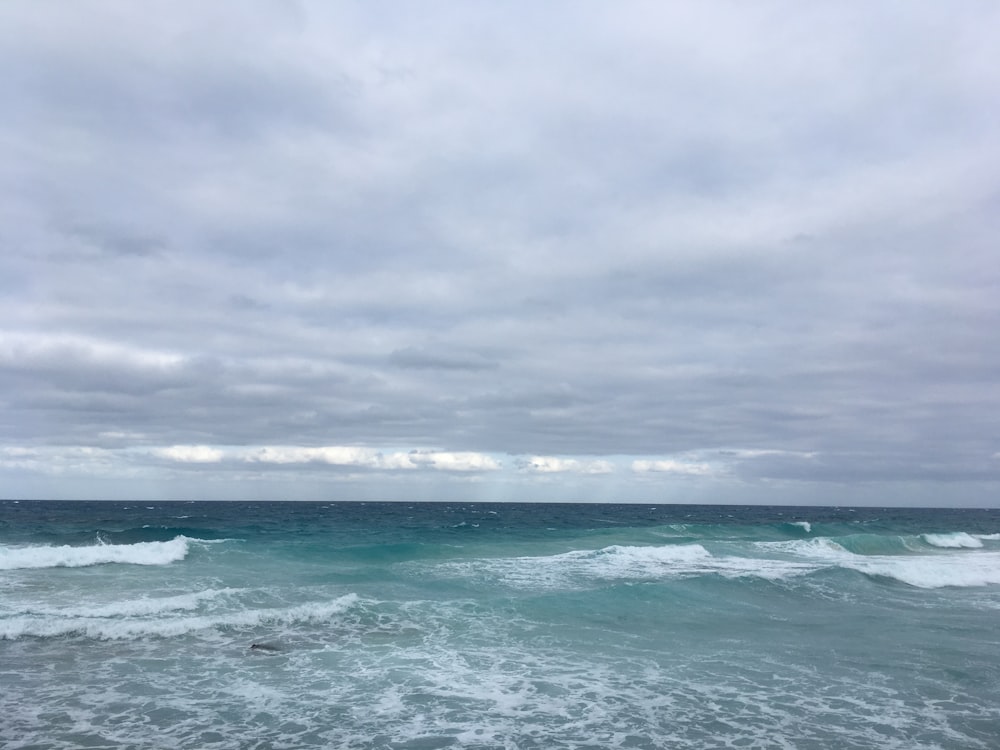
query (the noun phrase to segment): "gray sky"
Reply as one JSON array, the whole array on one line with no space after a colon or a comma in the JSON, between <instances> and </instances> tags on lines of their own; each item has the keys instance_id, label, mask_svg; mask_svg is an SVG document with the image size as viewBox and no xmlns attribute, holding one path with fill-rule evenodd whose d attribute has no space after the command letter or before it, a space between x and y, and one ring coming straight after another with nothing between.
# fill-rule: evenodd
<instances>
[{"instance_id":1,"label":"gray sky","mask_svg":"<svg viewBox=\"0 0 1000 750\"><path fill-rule=\"evenodd\" d=\"M0 3L0 474L0 496L17 497L543 500L998 505L1000 483L1000 4L993 2L246 2L8 2Z\"/></svg>"}]
</instances>

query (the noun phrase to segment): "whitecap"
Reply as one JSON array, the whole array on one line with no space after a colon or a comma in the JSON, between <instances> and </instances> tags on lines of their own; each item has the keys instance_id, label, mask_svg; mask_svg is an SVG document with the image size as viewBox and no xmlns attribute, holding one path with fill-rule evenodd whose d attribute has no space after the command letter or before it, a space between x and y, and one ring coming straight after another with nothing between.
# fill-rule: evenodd
<instances>
[{"instance_id":1,"label":"whitecap","mask_svg":"<svg viewBox=\"0 0 1000 750\"><path fill-rule=\"evenodd\" d=\"M145 565L167 565L182 560L187 556L192 539L181 535L171 540L162 542L142 542L121 545L101 543L89 546L50 545L19 547L0 546L0 570L33 569L64 567L80 567L111 563Z\"/></svg>"},{"instance_id":2,"label":"whitecap","mask_svg":"<svg viewBox=\"0 0 1000 750\"><path fill-rule=\"evenodd\" d=\"M753 546L771 553L787 554L827 563L834 563L857 556L844 547L828 537L819 537L807 540L794 540L779 542L756 542Z\"/></svg>"},{"instance_id":3,"label":"whitecap","mask_svg":"<svg viewBox=\"0 0 1000 750\"><path fill-rule=\"evenodd\" d=\"M814 540L777 543L760 543L761 548L766 546L822 563L824 567L852 570L866 575L890 578L918 588L977 587L1000 584L1000 553L947 553L891 555L862 555L851 552L830 539L819 538ZM965 541L958 535L941 535L950 537L949 542ZM960 544L952 543L951 548L959 548Z\"/></svg>"},{"instance_id":4,"label":"whitecap","mask_svg":"<svg viewBox=\"0 0 1000 750\"><path fill-rule=\"evenodd\" d=\"M164 597L144 597L101 603L85 603L70 607L55 607L31 606L22 610L19 614L59 618L111 618L146 617L180 611L192 611L197 609L203 602L226 597L239 593L239 589L224 588L226 589L206 589L194 592Z\"/></svg>"},{"instance_id":5,"label":"whitecap","mask_svg":"<svg viewBox=\"0 0 1000 750\"><path fill-rule=\"evenodd\" d=\"M731 556L715 556L700 544L676 544L637 546L615 545L593 550L576 550L551 556L504 558L445 564L437 569L472 577L492 576L509 585L532 588L571 588L599 581L650 581L706 575L717 575L727 578L753 577L776 580L808 573L821 567L813 563L778 559Z\"/></svg>"},{"instance_id":6,"label":"whitecap","mask_svg":"<svg viewBox=\"0 0 1000 750\"><path fill-rule=\"evenodd\" d=\"M964 532L952 532L954 533L934 534L923 534L922 539L928 544L932 546L944 548L979 548L983 547L982 541L978 538Z\"/></svg>"},{"instance_id":7,"label":"whitecap","mask_svg":"<svg viewBox=\"0 0 1000 750\"><path fill-rule=\"evenodd\" d=\"M122 617L115 619L100 617L56 617L28 614L0 619L0 640L11 640L26 636L51 637L78 635L100 640L129 640L146 637L174 637L193 632L216 629L244 629L267 625L284 625L323 622L354 607L360 600L356 594L349 593L331 601L309 603L287 608L252 609L213 614L176 617Z\"/></svg>"},{"instance_id":8,"label":"whitecap","mask_svg":"<svg viewBox=\"0 0 1000 750\"><path fill-rule=\"evenodd\" d=\"M972 556L961 554L909 557L885 557L861 560L845 566L866 574L891 578L918 588L930 589L948 587L979 587L1000 584L1000 556L994 552Z\"/></svg>"}]
</instances>

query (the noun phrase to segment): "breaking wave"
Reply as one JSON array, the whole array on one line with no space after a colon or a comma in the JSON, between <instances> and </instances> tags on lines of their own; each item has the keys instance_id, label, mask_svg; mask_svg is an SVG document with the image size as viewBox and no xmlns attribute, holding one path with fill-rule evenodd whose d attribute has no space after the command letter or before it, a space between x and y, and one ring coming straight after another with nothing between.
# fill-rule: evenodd
<instances>
[{"instance_id":1,"label":"breaking wave","mask_svg":"<svg viewBox=\"0 0 1000 750\"><path fill-rule=\"evenodd\" d=\"M361 600L356 594L350 593L326 602L314 602L286 608L248 609L220 613L174 617L171 612L193 608L201 600L231 593L223 590L155 600L139 600L122 602L93 609L81 608L44 612L30 611L0 620L0 640L12 640L24 637L52 637L77 635L99 640L127 640L148 637L174 637L197 631L253 628L259 626L306 624L325 621L348 610Z\"/></svg>"},{"instance_id":2,"label":"breaking wave","mask_svg":"<svg viewBox=\"0 0 1000 750\"><path fill-rule=\"evenodd\" d=\"M156 542L139 542L131 544L110 544L100 543L88 546L52 545L20 547L0 547L0 570L37 569L63 567L81 567L104 564L167 565L184 559L188 554L191 542L203 541L183 536L178 536L168 541Z\"/></svg>"},{"instance_id":3,"label":"breaking wave","mask_svg":"<svg viewBox=\"0 0 1000 750\"><path fill-rule=\"evenodd\" d=\"M848 538L835 540L827 537L736 545L716 544L711 551L701 544L631 546L615 545L593 550L575 550L550 556L477 559L431 566L436 573L479 581L485 579L520 588L554 589L577 588L608 582L652 581L715 575L728 579L751 578L778 581L830 570L849 570L874 578L887 578L919 588L970 587L1000 584L1000 552L979 551L983 543L968 534L951 534L935 540L941 549L914 549L917 538L894 537L876 544L870 539ZM875 547L875 553L860 552L843 545L842 541L858 548Z\"/></svg>"},{"instance_id":4,"label":"breaking wave","mask_svg":"<svg viewBox=\"0 0 1000 750\"><path fill-rule=\"evenodd\" d=\"M918 588L975 587L1000 584L1000 552L963 552L920 554L884 554L866 555L853 552L832 539L821 538L807 541L761 544L792 555L821 563L825 567L853 570L868 576L892 579ZM983 546L980 541L963 532L945 535L922 535L923 539L934 546L952 549L977 549ZM939 536L937 545L926 537Z\"/></svg>"},{"instance_id":5,"label":"breaking wave","mask_svg":"<svg viewBox=\"0 0 1000 750\"><path fill-rule=\"evenodd\" d=\"M614 545L594 550L576 550L551 556L481 559L437 566L437 572L475 579L489 578L510 586L542 589L587 587L596 583L619 582L636 582L715 575L731 578L753 577L774 580L811 572L817 566L795 561L756 558L727 555L715 555L699 544L636 546Z\"/></svg>"},{"instance_id":6,"label":"breaking wave","mask_svg":"<svg viewBox=\"0 0 1000 750\"><path fill-rule=\"evenodd\" d=\"M979 548L984 547L981 539L964 532L955 532L944 534L923 534L922 539L928 544L932 546L946 548Z\"/></svg>"}]
</instances>

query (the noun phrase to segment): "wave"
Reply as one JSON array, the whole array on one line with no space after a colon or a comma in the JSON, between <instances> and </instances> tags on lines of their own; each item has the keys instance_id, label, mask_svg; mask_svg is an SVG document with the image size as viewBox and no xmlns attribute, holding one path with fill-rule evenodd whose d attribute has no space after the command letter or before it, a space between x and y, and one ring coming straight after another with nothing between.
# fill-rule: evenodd
<instances>
[{"instance_id":1,"label":"wave","mask_svg":"<svg viewBox=\"0 0 1000 750\"><path fill-rule=\"evenodd\" d=\"M609 582L639 582L710 576L732 579L751 578L779 581L827 571L847 570L878 579L891 579L917 588L972 587L1000 584L1000 552L986 552L970 546L959 548L958 541L969 542L956 534L948 540L955 551L920 549L918 537L878 537L874 535L856 535L845 540L857 548L876 548L877 554L862 553L843 545L844 540L825 537L771 542L716 544L711 551L699 543L637 546L614 545L592 550L577 550L549 556L494 558L447 562L430 568L439 574L452 575L474 580L486 578L519 588L552 589L571 589Z\"/></svg>"},{"instance_id":2,"label":"wave","mask_svg":"<svg viewBox=\"0 0 1000 750\"><path fill-rule=\"evenodd\" d=\"M637 582L714 575L730 578L752 577L776 580L813 571L818 566L798 561L734 556L715 556L700 544L675 544L640 546L614 545L594 550L577 550L550 556L482 559L448 563L436 567L439 572L457 573L463 577L480 578L486 576L516 587L551 589L592 585L596 582Z\"/></svg>"},{"instance_id":3,"label":"wave","mask_svg":"<svg viewBox=\"0 0 1000 750\"><path fill-rule=\"evenodd\" d=\"M144 605L126 602L108 605L96 611L81 610L81 617L69 610L60 611L57 615L34 612L27 612L0 620L0 640L13 640L23 637L56 637L77 635L98 640L131 640L148 637L175 637L198 631L213 630L246 629L267 625L286 625L322 622L345 612L360 602L360 598L353 592L326 602L314 602L282 609L249 609L213 614L176 617L156 617L169 612L188 608L184 597L170 597L166 602L150 600L149 612L141 612ZM215 591L214 597L226 591ZM133 616L129 609L134 609L137 616ZM117 606L117 615L112 614Z\"/></svg>"},{"instance_id":4,"label":"wave","mask_svg":"<svg viewBox=\"0 0 1000 750\"><path fill-rule=\"evenodd\" d=\"M981 540L965 532L952 532L954 533L936 534L924 534L920 536L926 543L932 546L946 548L980 548L984 546Z\"/></svg>"},{"instance_id":5,"label":"wave","mask_svg":"<svg viewBox=\"0 0 1000 750\"><path fill-rule=\"evenodd\" d=\"M112 544L100 543L88 546L52 545L22 547L0 547L0 570L33 569L64 567L81 567L104 564L167 565L184 559L188 554L191 542L208 541L178 536L168 541L156 542L139 542L131 544Z\"/></svg>"},{"instance_id":6,"label":"wave","mask_svg":"<svg viewBox=\"0 0 1000 750\"><path fill-rule=\"evenodd\" d=\"M1000 584L1000 554L990 553L986 555L971 558L963 555L905 558L885 558L859 561L846 566L870 576L890 578L918 588L928 589L950 587L978 587Z\"/></svg>"},{"instance_id":7,"label":"wave","mask_svg":"<svg viewBox=\"0 0 1000 750\"><path fill-rule=\"evenodd\" d=\"M816 571L820 567L813 563L779 558L772 556L761 557L736 554L713 554L699 544L650 547L610 547L591 553L569 553L566 557L575 558L586 563L584 572L605 579L655 579L709 575L716 575L726 578L758 578L772 581L795 577Z\"/></svg>"},{"instance_id":8,"label":"wave","mask_svg":"<svg viewBox=\"0 0 1000 750\"><path fill-rule=\"evenodd\" d=\"M825 567L847 569L872 577L892 579L919 588L976 587L1000 584L1000 552L964 552L890 555L886 554L866 555L856 553L834 540L827 538L818 539L777 543L763 543L759 545L819 563ZM965 536L974 543L979 540L960 532L941 536L936 546L954 549L978 549L982 544L969 544Z\"/></svg>"},{"instance_id":9,"label":"wave","mask_svg":"<svg viewBox=\"0 0 1000 750\"><path fill-rule=\"evenodd\" d=\"M240 593L240 589L207 589L190 593L161 597L143 597L100 604L87 604L71 607L57 607L29 606L20 610L19 614L23 615L56 618L111 618L146 617L180 611L190 611L198 609L204 602L228 597Z\"/></svg>"},{"instance_id":10,"label":"wave","mask_svg":"<svg viewBox=\"0 0 1000 750\"><path fill-rule=\"evenodd\" d=\"M907 535L860 533L832 537L828 536L813 537L808 540L787 540L776 542L761 541L754 544L762 548L783 549L791 552L812 550L812 552L834 549L861 556L894 555L909 555L917 553L926 553L943 549L978 549L984 546L982 538L963 532L954 533Z\"/></svg>"}]
</instances>

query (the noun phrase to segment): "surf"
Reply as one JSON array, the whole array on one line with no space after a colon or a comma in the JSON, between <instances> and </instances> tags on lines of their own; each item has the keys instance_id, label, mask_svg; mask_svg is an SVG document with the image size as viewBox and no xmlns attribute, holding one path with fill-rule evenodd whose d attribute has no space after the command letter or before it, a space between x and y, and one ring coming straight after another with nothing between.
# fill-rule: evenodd
<instances>
[{"instance_id":1,"label":"surf","mask_svg":"<svg viewBox=\"0 0 1000 750\"><path fill-rule=\"evenodd\" d=\"M928 544L935 547L948 548L981 548L984 546L982 540L965 532L951 532L953 533L935 534L923 534L922 539Z\"/></svg>"},{"instance_id":2,"label":"surf","mask_svg":"<svg viewBox=\"0 0 1000 750\"><path fill-rule=\"evenodd\" d=\"M191 543L198 540L183 536L178 536L166 542L139 542L131 544L109 544L101 542L88 546L54 545L37 545L18 547L0 546L0 570L44 569L49 568L73 568L109 564L155 566L168 565L184 560L190 551Z\"/></svg>"},{"instance_id":3,"label":"surf","mask_svg":"<svg viewBox=\"0 0 1000 750\"><path fill-rule=\"evenodd\" d=\"M177 615L177 611L194 610L202 601L232 592L221 591L201 596L196 594L157 600L128 601L89 608L77 607L60 610L53 608L42 611L27 611L0 619L0 640L15 640L27 637L49 638L71 636L78 636L101 641L132 640L152 637L172 638L203 631L249 631L263 626L274 627L316 624L330 621L361 603L360 597L352 592L328 601L310 602L289 607L256 608L244 606L226 611Z\"/></svg>"}]
</instances>

